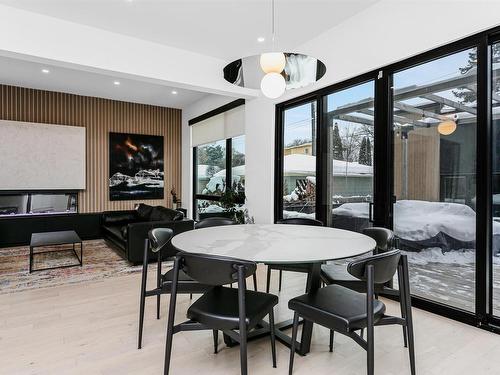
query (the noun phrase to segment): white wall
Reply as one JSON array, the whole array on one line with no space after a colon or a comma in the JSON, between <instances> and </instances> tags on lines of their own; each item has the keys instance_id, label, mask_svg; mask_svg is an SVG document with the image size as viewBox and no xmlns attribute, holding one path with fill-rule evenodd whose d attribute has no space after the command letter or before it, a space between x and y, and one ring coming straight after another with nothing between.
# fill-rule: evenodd
<instances>
[{"instance_id":1,"label":"white wall","mask_svg":"<svg viewBox=\"0 0 500 375\"><path fill-rule=\"evenodd\" d=\"M325 33L298 47L296 51L310 54L321 59L327 66L327 73L322 80L308 89L294 90L280 98L280 102L389 64L492 27L500 23L500 1L484 1L422 0L418 1L392 0L383 0ZM274 169L274 137L275 131L274 106L276 102L263 98L246 100L246 186L247 204L250 214L254 216L257 223L273 223ZM224 104L224 100L217 96L212 95L185 109L183 116L185 120ZM188 162L191 167L190 150L185 148L183 156L183 171L190 170L184 167ZM183 175L183 200L192 180ZM185 138L183 131L183 143Z\"/></svg>"}]
</instances>

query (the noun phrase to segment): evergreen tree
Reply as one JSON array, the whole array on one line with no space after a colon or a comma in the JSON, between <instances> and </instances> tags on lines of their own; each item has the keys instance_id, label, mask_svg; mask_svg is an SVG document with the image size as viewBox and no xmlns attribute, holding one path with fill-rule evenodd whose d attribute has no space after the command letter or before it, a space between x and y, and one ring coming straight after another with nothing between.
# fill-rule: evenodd
<instances>
[{"instance_id":1,"label":"evergreen tree","mask_svg":"<svg viewBox=\"0 0 500 375\"><path fill-rule=\"evenodd\" d=\"M358 163L364 165L372 165L372 155L371 142L369 137L365 136L362 140L360 145L359 152Z\"/></svg>"},{"instance_id":2,"label":"evergreen tree","mask_svg":"<svg viewBox=\"0 0 500 375\"><path fill-rule=\"evenodd\" d=\"M372 164L372 149L371 142L369 137L366 137L366 161L368 162L365 164L371 166Z\"/></svg>"},{"instance_id":3,"label":"evergreen tree","mask_svg":"<svg viewBox=\"0 0 500 375\"><path fill-rule=\"evenodd\" d=\"M458 90L453 90L453 94L460 99L462 103L467 104L476 102L477 98L477 93L464 87L460 87L456 89ZM461 74L467 74L473 69L477 68L477 49L475 48L468 53L469 55L467 65L459 68ZM500 62L500 44L498 43L492 45L492 49L491 54L492 63L496 63ZM494 77L493 88L495 93L496 92L500 91L500 81L498 77Z\"/></svg>"},{"instance_id":4,"label":"evergreen tree","mask_svg":"<svg viewBox=\"0 0 500 375\"><path fill-rule=\"evenodd\" d=\"M359 150L358 161L359 164L367 165L367 155L366 151L367 141L367 137L363 137L361 143Z\"/></svg>"},{"instance_id":5,"label":"evergreen tree","mask_svg":"<svg viewBox=\"0 0 500 375\"><path fill-rule=\"evenodd\" d=\"M340 136L339 129L337 123L335 123L332 134L332 149L333 159L338 160L344 160L343 153L343 148L342 141Z\"/></svg>"}]
</instances>

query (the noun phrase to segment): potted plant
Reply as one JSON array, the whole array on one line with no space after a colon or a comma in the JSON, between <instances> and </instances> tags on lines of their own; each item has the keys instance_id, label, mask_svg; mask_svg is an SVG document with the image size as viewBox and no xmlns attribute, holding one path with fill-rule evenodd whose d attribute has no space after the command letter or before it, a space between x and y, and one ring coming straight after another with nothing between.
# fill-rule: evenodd
<instances>
[{"instance_id":1,"label":"potted plant","mask_svg":"<svg viewBox=\"0 0 500 375\"><path fill-rule=\"evenodd\" d=\"M222 194L219 202L222 207L226 212L229 217L234 220L239 224L252 223L254 219L249 217L247 209L243 208L246 198L245 193L236 189L236 185L233 185L233 187L225 190Z\"/></svg>"},{"instance_id":2,"label":"potted plant","mask_svg":"<svg viewBox=\"0 0 500 375\"><path fill-rule=\"evenodd\" d=\"M172 187L171 191L170 192L172 196L173 208L173 209L177 209L177 205L178 201L180 203L177 198L177 194L175 188L176 187Z\"/></svg>"}]
</instances>

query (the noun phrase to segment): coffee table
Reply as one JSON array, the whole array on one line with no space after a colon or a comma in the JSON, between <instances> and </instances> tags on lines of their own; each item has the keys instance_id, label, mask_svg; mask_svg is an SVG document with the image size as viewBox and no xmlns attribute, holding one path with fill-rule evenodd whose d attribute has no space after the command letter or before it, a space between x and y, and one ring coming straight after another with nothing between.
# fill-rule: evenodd
<instances>
[{"instance_id":1,"label":"coffee table","mask_svg":"<svg viewBox=\"0 0 500 375\"><path fill-rule=\"evenodd\" d=\"M33 233L31 237L29 261L29 272L46 270L79 266L83 266L83 245L82 241L76 232L72 230L68 231L45 232L41 233ZM34 255L43 253L54 252L62 252L65 251L72 251L79 263L71 264L66 264L58 266L33 269L33 261ZM66 249L62 249L34 252L34 248L58 245L64 245L67 244L72 245L72 248ZM75 247L76 244L80 244L80 256L78 256Z\"/></svg>"}]
</instances>

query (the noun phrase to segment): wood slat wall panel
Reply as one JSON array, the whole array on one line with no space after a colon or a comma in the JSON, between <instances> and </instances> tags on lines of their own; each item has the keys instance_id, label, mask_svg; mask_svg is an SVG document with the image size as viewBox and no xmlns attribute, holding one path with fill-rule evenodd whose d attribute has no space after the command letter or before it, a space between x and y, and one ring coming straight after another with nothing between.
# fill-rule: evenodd
<instances>
[{"instance_id":1,"label":"wood slat wall panel","mask_svg":"<svg viewBox=\"0 0 500 375\"><path fill-rule=\"evenodd\" d=\"M164 136L165 182L165 195L163 200L148 200L144 202L154 205L172 206L170 190L174 185L179 195L181 190L181 110L141 104L123 102L100 98L82 96L4 85L0 85L0 119L6 120L86 127L86 189L79 194L80 213L133 208L138 201L110 201L108 187L109 165L108 132L117 132L143 134Z\"/></svg>"}]
</instances>

